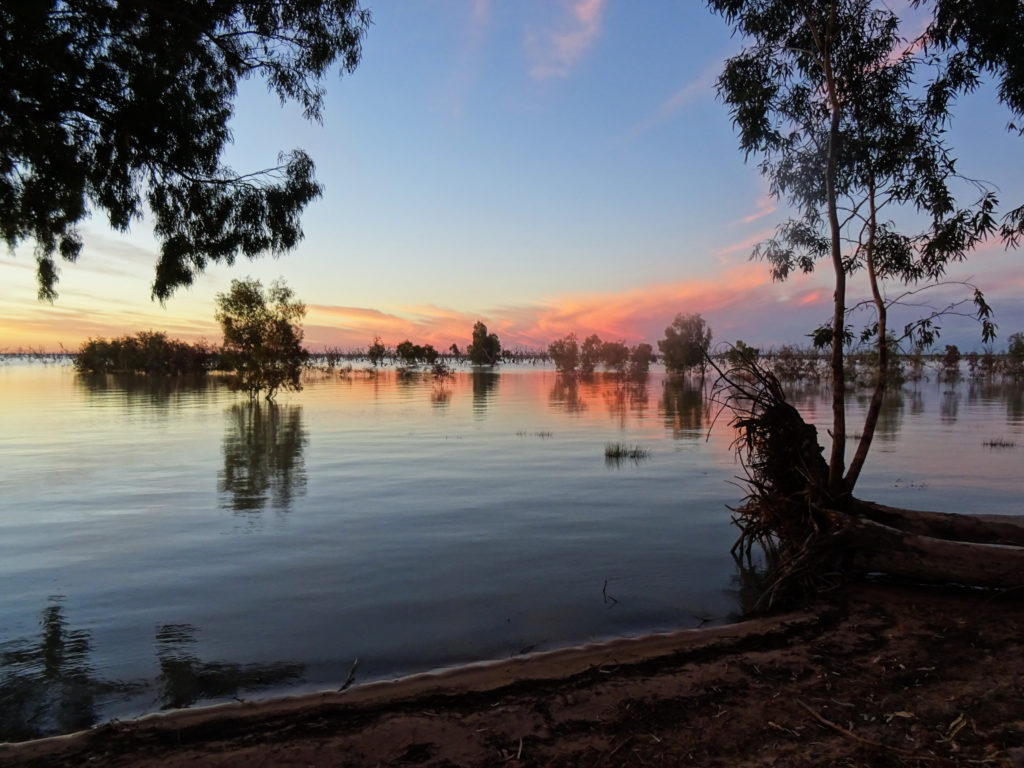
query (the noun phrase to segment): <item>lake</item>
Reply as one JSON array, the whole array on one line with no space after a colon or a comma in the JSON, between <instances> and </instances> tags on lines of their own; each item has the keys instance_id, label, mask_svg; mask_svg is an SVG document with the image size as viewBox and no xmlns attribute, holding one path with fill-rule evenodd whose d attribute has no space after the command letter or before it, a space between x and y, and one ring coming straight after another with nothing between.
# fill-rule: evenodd
<instances>
[{"instance_id":1,"label":"lake","mask_svg":"<svg viewBox=\"0 0 1024 768\"><path fill-rule=\"evenodd\" d=\"M354 667L357 682L625 635L727 622L739 614L739 586L730 548L737 535L728 512L742 497L726 416L707 434L715 412L695 382L670 382L658 371L639 387L599 375L591 382L568 384L551 370L511 366L489 371L459 370L445 381L393 371L312 374L301 393L282 394L277 405L250 405L213 378L199 383L77 375L68 365L12 361L0 365L0 741L63 732L162 709L295 692L338 689ZM895 505L955 512L1020 513L1024 396L1021 386L931 383L908 387L887 401L857 495ZM827 391L806 387L792 396L807 419L826 423L831 412ZM616 462L604 457L611 441L645 449L646 458ZM851 397L851 425L866 406L867 397Z\"/></svg>"}]
</instances>

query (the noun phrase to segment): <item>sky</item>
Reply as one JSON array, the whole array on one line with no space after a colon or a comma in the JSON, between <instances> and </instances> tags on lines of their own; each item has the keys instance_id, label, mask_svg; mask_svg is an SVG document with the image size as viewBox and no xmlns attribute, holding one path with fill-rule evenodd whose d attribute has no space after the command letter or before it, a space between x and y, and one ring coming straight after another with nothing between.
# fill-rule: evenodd
<instances>
[{"instance_id":1,"label":"sky","mask_svg":"<svg viewBox=\"0 0 1024 768\"><path fill-rule=\"evenodd\" d=\"M113 232L99 216L82 225L85 247L77 263L62 265L56 302L37 301L33 245L0 251L0 351L76 349L86 338L158 330L183 339L221 341L214 317L214 298L237 278L284 279L307 305L306 346L360 349L379 336L390 346L407 339L441 348L468 343L474 322L481 320L509 347L541 348L568 333L655 344L677 313L701 312L719 342L741 340L761 347L807 343L807 333L831 317L829 269L773 284L766 264L749 260L751 249L787 217L785 205L771 198L754 158L745 162L726 106L715 97L715 82L725 60L743 47L724 22L698 2L602 0L426 0L410 3L364 1L374 16L355 74L329 77L323 123L305 122L297 105L281 105L258 80L244 82L237 99L226 163L243 172L275 165L277 153L301 147L311 154L326 192L303 213L304 241L286 256L213 267L162 305L149 298L158 246L145 219L126 234ZM1006 130L1010 115L987 86L958 102L949 138L962 173L993 184L1006 208L1024 203L1024 140ZM995 309L1000 349L1011 332L1024 331L1024 277L1019 253L989 242L949 276L979 285ZM967 318L948 318L940 342L980 349L980 329ZM915 33L923 22L895 0L893 9L908 14L907 33ZM967 294L951 288L933 293L936 304ZM865 297L866 286L851 285L851 300Z\"/></svg>"}]
</instances>

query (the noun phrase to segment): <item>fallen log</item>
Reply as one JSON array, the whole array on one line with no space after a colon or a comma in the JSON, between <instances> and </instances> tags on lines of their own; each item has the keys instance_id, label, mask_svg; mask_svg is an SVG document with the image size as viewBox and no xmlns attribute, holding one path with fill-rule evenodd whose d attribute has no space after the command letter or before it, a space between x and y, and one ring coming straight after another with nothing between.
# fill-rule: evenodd
<instances>
[{"instance_id":1,"label":"fallen log","mask_svg":"<svg viewBox=\"0 0 1024 768\"><path fill-rule=\"evenodd\" d=\"M867 501L857 501L854 507L855 514L881 524L909 533L919 534L929 537L954 541L1019 546L1024 546L1024 517L1005 515L974 515L933 512L897 508Z\"/></svg>"},{"instance_id":2,"label":"fallen log","mask_svg":"<svg viewBox=\"0 0 1024 768\"><path fill-rule=\"evenodd\" d=\"M890 526L859 516L847 516L838 535L842 543L848 572L876 573L923 582L957 584L989 588L1008 589L1024 586L1024 547L1004 544L953 540L931 536ZM964 516L964 525L971 526L970 516Z\"/></svg>"}]
</instances>

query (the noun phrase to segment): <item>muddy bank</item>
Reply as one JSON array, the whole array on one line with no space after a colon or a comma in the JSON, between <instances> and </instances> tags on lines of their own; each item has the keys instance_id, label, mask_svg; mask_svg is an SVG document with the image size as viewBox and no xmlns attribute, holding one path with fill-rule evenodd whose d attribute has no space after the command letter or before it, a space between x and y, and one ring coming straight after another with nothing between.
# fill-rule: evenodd
<instances>
[{"instance_id":1,"label":"muddy bank","mask_svg":"<svg viewBox=\"0 0 1024 768\"><path fill-rule=\"evenodd\" d=\"M558 651L350 688L344 692L189 710L103 726L81 734L0 747L0 764L51 766L252 766L267 765L324 766L568 766L667 765L733 766L1024 765L1024 590L1004 594L866 583L799 613L709 630L681 632Z\"/></svg>"}]
</instances>

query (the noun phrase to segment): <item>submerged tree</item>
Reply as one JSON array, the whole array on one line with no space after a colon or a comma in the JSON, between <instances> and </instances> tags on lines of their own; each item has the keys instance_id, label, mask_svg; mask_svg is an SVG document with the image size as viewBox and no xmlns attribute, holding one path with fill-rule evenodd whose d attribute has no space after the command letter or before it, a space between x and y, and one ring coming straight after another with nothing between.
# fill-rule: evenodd
<instances>
[{"instance_id":1,"label":"submerged tree","mask_svg":"<svg viewBox=\"0 0 1024 768\"><path fill-rule=\"evenodd\" d=\"M483 322L477 321L474 326L472 336L472 341L467 348L467 355L471 363L475 365L495 365L499 362L501 354L501 346L498 336L493 333L488 333L488 329Z\"/></svg>"},{"instance_id":2,"label":"submerged tree","mask_svg":"<svg viewBox=\"0 0 1024 768\"><path fill-rule=\"evenodd\" d=\"M554 363L557 372L569 375L574 375L579 364L579 347L576 333L571 333L566 336L549 344L548 354Z\"/></svg>"},{"instance_id":3,"label":"submerged tree","mask_svg":"<svg viewBox=\"0 0 1024 768\"><path fill-rule=\"evenodd\" d=\"M91 212L102 212L113 229L124 233L148 209L161 250L151 293L161 301L188 284L211 262L233 263L237 257L291 251L302 238L299 216L307 204L321 195L311 158L300 149L281 153L274 167L241 173L222 164L221 158L232 137L228 126L240 80L258 77L283 101L297 101L307 119L321 120L324 101L323 77L337 61L346 73L355 70L371 16L354 0L282 0L278 2L198 2L102 0L63 0L59 2L5 2L0 9L0 193L0 235L11 249L27 239L35 241L40 299L56 298L57 256L73 263L83 248L77 225Z\"/></svg>"},{"instance_id":4,"label":"submerged tree","mask_svg":"<svg viewBox=\"0 0 1024 768\"><path fill-rule=\"evenodd\" d=\"M699 313L685 315L680 312L665 330L665 338L657 343L662 354L666 370L670 373L683 374L693 368L699 368L703 376L713 333Z\"/></svg>"},{"instance_id":5,"label":"submerged tree","mask_svg":"<svg viewBox=\"0 0 1024 768\"><path fill-rule=\"evenodd\" d=\"M232 280L230 292L216 296L216 316L224 335L221 364L233 373L232 384L254 400L262 393L271 401L279 390L301 390L300 373L309 354L302 348L303 331L301 323L306 311L305 305L296 299L292 290L281 280L275 281L265 290L260 281L251 278L244 280Z\"/></svg>"},{"instance_id":6,"label":"submerged tree","mask_svg":"<svg viewBox=\"0 0 1024 768\"><path fill-rule=\"evenodd\" d=\"M367 358L374 368L382 365L387 353L387 349L379 336L375 336L373 342L367 349Z\"/></svg>"},{"instance_id":7,"label":"submerged tree","mask_svg":"<svg viewBox=\"0 0 1024 768\"><path fill-rule=\"evenodd\" d=\"M603 346L603 342L597 334L592 334L585 339L580 347L580 372L582 376L589 377L593 375L597 366L601 361L601 355Z\"/></svg>"}]
</instances>

